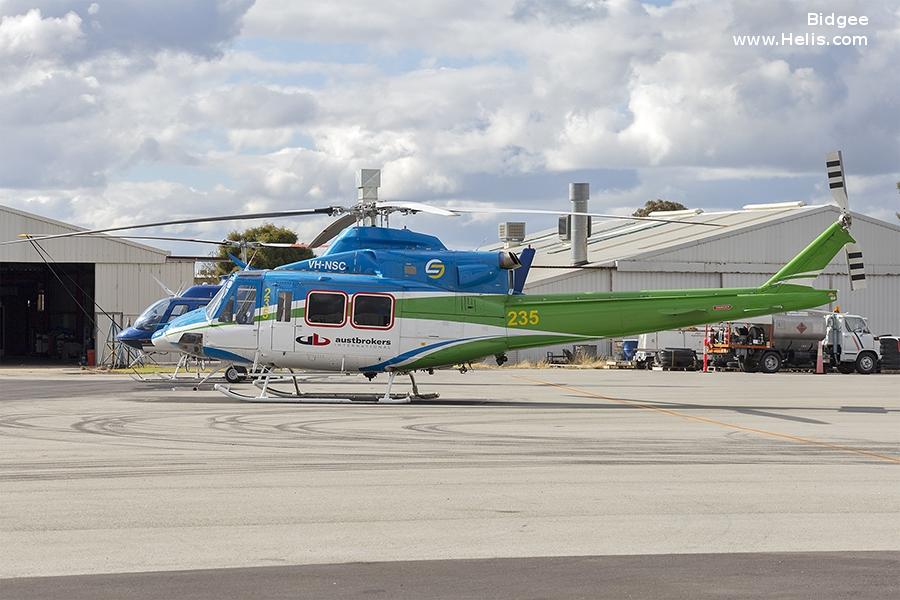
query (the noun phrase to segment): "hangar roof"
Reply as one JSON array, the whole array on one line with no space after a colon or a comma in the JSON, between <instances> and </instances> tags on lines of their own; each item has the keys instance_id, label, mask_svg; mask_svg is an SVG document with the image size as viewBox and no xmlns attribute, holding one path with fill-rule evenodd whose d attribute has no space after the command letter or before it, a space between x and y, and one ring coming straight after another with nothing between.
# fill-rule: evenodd
<instances>
[{"instance_id":1,"label":"hangar roof","mask_svg":"<svg viewBox=\"0 0 900 600\"><path fill-rule=\"evenodd\" d=\"M103 236L65 238L45 241L40 244L56 262L143 263L166 262L171 252L132 241ZM14 240L21 232L44 235L86 230L84 228L9 207L0 205L0 241ZM0 246L0 262L43 262L29 243L12 245Z\"/></svg>"},{"instance_id":2,"label":"hangar roof","mask_svg":"<svg viewBox=\"0 0 900 600\"><path fill-rule=\"evenodd\" d=\"M735 272L770 272L772 265L784 264L838 217L840 210L834 205L797 206L768 205L772 208L746 208L739 210L712 212L679 211L667 217L677 220L720 224L726 227L711 227L686 223L663 223L633 220L611 220L593 219L591 235L588 240L588 267L614 267L620 270L649 270L716 271L725 269ZM579 269L571 268L571 243L560 240L556 229L547 229L528 236L519 248L530 245L537 250L534 265L551 268L536 268L529 273L529 283L565 278L579 273ZM900 227L861 214L853 213L854 223L863 223L868 234L873 225L890 231L885 249L900 250ZM862 243L866 249L867 263L897 263L897 259L871 260L883 244ZM787 224L797 220L807 223L802 227ZM503 244L494 244L491 249L501 249ZM756 241L751 244L746 243L748 238ZM770 230L763 235L759 230ZM858 226L853 231L858 235Z\"/></svg>"}]
</instances>

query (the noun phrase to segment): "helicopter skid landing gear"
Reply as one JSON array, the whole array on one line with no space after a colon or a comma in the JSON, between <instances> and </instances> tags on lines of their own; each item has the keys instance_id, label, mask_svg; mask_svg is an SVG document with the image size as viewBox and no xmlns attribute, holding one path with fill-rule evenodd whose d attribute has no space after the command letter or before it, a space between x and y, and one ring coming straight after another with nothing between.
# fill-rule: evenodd
<instances>
[{"instance_id":1,"label":"helicopter skid landing gear","mask_svg":"<svg viewBox=\"0 0 900 600\"><path fill-rule=\"evenodd\" d=\"M298 381L309 380L309 376L291 374L290 376L277 376L267 373L253 383L259 390L258 395L247 395L233 390L231 385L215 384L214 389L227 397L242 401L261 403L304 403L327 404L404 404L409 403L414 399L436 399L438 394L421 394L411 372L392 372L388 374L388 386L384 395L376 394L346 393L306 393L300 391ZM412 386L412 393L402 394L392 394L391 389L397 374L409 375ZM269 384L282 382L286 379L293 379L293 390L289 391L273 387Z\"/></svg>"},{"instance_id":2,"label":"helicopter skid landing gear","mask_svg":"<svg viewBox=\"0 0 900 600\"><path fill-rule=\"evenodd\" d=\"M416 381L414 377L413 372L408 372L407 374L410 378L412 390L412 397L416 399L434 399L439 398L439 393L420 394Z\"/></svg>"},{"instance_id":3,"label":"helicopter skid landing gear","mask_svg":"<svg viewBox=\"0 0 900 600\"><path fill-rule=\"evenodd\" d=\"M388 376L387 388L384 396L378 402L384 404L392 403L390 404L408 403L412 400L409 394L408 394L399 398L391 395L391 390L395 378L398 373L394 371L391 371Z\"/></svg>"}]
</instances>

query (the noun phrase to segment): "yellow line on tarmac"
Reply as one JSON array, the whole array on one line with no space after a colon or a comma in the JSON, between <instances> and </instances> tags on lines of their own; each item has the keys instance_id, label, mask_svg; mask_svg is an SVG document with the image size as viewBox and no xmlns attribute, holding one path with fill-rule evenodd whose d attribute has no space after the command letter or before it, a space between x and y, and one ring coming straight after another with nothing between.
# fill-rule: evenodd
<instances>
[{"instance_id":1,"label":"yellow line on tarmac","mask_svg":"<svg viewBox=\"0 0 900 600\"><path fill-rule=\"evenodd\" d=\"M847 446L839 445L799 436L739 425L701 416L687 414L674 410L646 404L640 401L606 396L566 385L522 376L517 376L521 379L570 391L586 397L591 397L603 400L624 403L640 408L654 411L672 416L719 426L724 428L748 432L770 437L784 439L804 444L829 448L836 450L858 454L889 462L900 464L900 457L880 454Z\"/></svg>"}]
</instances>

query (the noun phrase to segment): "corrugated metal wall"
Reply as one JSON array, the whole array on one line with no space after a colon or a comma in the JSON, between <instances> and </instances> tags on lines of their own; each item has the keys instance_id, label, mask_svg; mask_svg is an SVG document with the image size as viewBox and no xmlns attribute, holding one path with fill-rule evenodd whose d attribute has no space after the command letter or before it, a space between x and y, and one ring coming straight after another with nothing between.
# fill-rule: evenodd
<instances>
[{"instance_id":1,"label":"corrugated metal wall","mask_svg":"<svg viewBox=\"0 0 900 600\"><path fill-rule=\"evenodd\" d=\"M639 257L642 263L665 262L698 263L697 270L717 270L723 272L747 272L746 265L754 265L752 271L769 276L773 274L804 248L836 220L838 213L837 209L817 211L801 216L771 223L757 230L746 231L652 256ZM860 217L853 220L852 233L864 250L868 274L900 274L900 233L894 224L875 222ZM842 251L831 262L825 272L846 273L847 268L845 258ZM767 269L760 269L763 264Z\"/></svg>"},{"instance_id":2,"label":"corrugated metal wall","mask_svg":"<svg viewBox=\"0 0 900 600\"><path fill-rule=\"evenodd\" d=\"M124 327L133 322L150 304L167 295L154 280L154 276L173 291L189 286L193 283L194 273L194 264L191 260L156 264L97 264L95 268L95 300L98 306L114 316L117 320L117 326ZM107 354L104 343L108 339L111 321L98 310L96 336L99 361L106 360Z\"/></svg>"},{"instance_id":3,"label":"corrugated metal wall","mask_svg":"<svg viewBox=\"0 0 900 600\"><path fill-rule=\"evenodd\" d=\"M153 280L154 276L173 291L192 284L194 275L194 262L171 262L158 264L97 264L95 268L96 286L96 302L106 310L112 311L114 306L116 311L133 316L140 314L150 303L166 295L160 286Z\"/></svg>"},{"instance_id":4,"label":"corrugated metal wall","mask_svg":"<svg viewBox=\"0 0 900 600\"><path fill-rule=\"evenodd\" d=\"M721 287L721 276L717 273L652 272L615 272L613 276L614 291L638 291L643 290Z\"/></svg>"},{"instance_id":5,"label":"corrugated metal wall","mask_svg":"<svg viewBox=\"0 0 900 600\"><path fill-rule=\"evenodd\" d=\"M548 293L572 293L588 291L606 292L611 291L611 280L614 269L608 268L601 269L584 269L575 276L564 278L556 281L542 282L532 286L526 286L527 293L531 294Z\"/></svg>"},{"instance_id":6,"label":"corrugated metal wall","mask_svg":"<svg viewBox=\"0 0 900 600\"><path fill-rule=\"evenodd\" d=\"M891 334L900 335L900 275L867 275L867 289L851 292L847 275L822 275L816 283L818 287L838 289L838 301L828 308L833 308L837 304L842 312L862 315L868 319L870 329L875 335Z\"/></svg>"}]
</instances>

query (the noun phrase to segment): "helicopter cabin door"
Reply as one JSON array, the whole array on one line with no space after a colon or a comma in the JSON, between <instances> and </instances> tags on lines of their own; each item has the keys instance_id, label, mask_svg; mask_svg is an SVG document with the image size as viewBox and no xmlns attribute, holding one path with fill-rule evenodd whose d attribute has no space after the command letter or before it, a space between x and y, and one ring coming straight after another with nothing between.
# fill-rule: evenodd
<instances>
[{"instance_id":1,"label":"helicopter cabin door","mask_svg":"<svg viewBox=\"0 0 900 600\"><path fill-rule=\"evenodd\" d=\"M291 282L274 282L267 289L269 293L269 301L274 309L273 313L271 306L268 317L269 333L271 348L273 352L293 352L295 341L294 304L297 299L297 291Z\"/></svg>"},{"instance_id":2,"label":"helicopter cabin door","mask_svg":"<svg viewBox=\"0 0 900 600\"><path fill-rule=\"evenodd\" d=\"M260 281L244 276L237 279L229 291L217 320L228 327L223 327L221 331L224 344L237 349L251 351L256 351L259 344L259 321L257 315L260 304Z\"/></svg>"}]
</instances>

